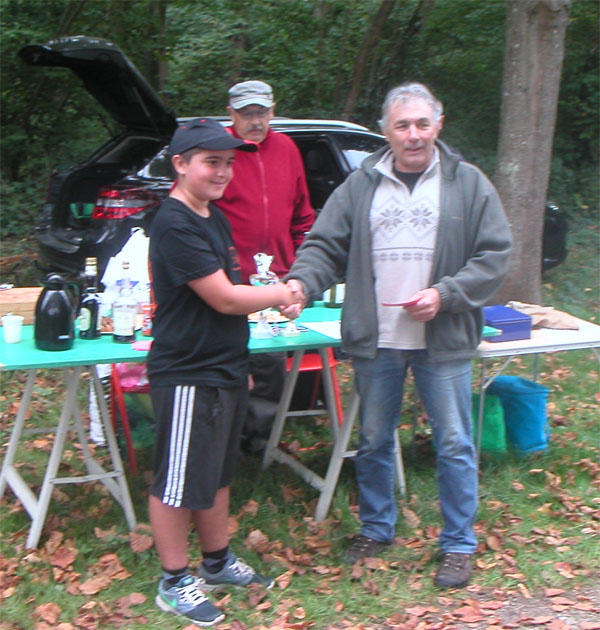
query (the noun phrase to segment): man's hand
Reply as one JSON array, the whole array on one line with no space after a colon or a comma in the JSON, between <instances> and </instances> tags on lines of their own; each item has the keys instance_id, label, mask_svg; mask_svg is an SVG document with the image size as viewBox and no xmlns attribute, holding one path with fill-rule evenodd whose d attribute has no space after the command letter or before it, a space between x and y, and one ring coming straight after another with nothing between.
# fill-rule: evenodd
<instances>
[{"instance_id":1,"label":"man's hand","mask_svg":"<svg viewBox=\"0 0 600 630\"><path fill-rule=\"evenodd\" d=\"M414 320L421 322L426 322L431 320L436 316L440 309L441 305L441 298L437 289L429 288L416 292L408 301L417 300L415 304L403 307L410 315Z\"/></svg>"},{"instance_id":2,"label":"man's hand","mask_svg":"<svg viewBox=\"0 0 600 630\"><path fill-rule=\"evenodd\" d=\"M294 279L290 279L286 283L292 294L294 302L292 305L285 307L278 307L281 314L290 319L296 319L301 313L306 304L306 300L301 283Z\"/></svg>"}]
</instances>

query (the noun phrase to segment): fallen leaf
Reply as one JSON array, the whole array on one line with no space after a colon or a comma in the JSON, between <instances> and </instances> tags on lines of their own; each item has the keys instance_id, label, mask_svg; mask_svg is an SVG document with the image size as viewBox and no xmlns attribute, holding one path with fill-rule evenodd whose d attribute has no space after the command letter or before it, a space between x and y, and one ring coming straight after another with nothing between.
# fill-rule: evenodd
<instances>
[{"instance_id":1,"label":"fallen leaf","mask_svg":"<svg viewBox=\"0 0 600 630\"><path fill-rule=\"evenodd\" d=\"M575 575L573 572L573 568L571 564L566 562L558 562L553 565L556 571L562 576L568 579L571 579L575 577Z\"/></svg>"},{"instance_id":2,"label":"fallen leaf","mask_svg":"<svg viewBox=\"0 0 600 630\"><path fill-rule=\"evenodd\" d=\"M554 618L550 616L540 616L536 617L533 617L528 623L532 625L544 625L550 623Z\"/></svg>"},{"instance_id":3,"label":"fallen leaf","mask_svg":"<svg viewBox=\"0 0 600 630\"><path fill-rule=\"evenodd\" d=\"M419 525L421 521L417 514L406 506L402 505L401 510L403 516L408 526L412 528L412 529L416 529Z\"/></svg>"},{"instance_id":4,"label":"fallen leaf","mask_svg":"<svg viewBox=\"0 0 600 630\"><path fill-rule=\"evenodd\" d=\"M154 541L153 537L145 534L141 534L136 532L130 532L129 537L130 547L134 553L140 553L149 549L153 547Z\"/></svg>"},{"instance_id":5,"label":"fallen leaf","mask_svg":"<svg viewBox=\"0 0 600 630\"><path fill-rule=\"evenodd\" d=\"M56 566L60 568L65 569L73 564L77 556L77 550L65 546L61 546L56 549L53 554L49 557L49 561L52 566Z\"/></svg>"},{"instance_id":6,"label":"fallen leaf","mask_svg":"<svg viewBox=\"0 0 600 630\"><path fill-rule=\"evenodd\" d=\"M495 600L490 600L492 601L487 601L479 602L479 607L483 609L497 610L505 606L507 602L503 601Z\"/></svg>"},{"instance_id":7,"label":"fallen leaf","mask_svg":"<svg viewBox=\"0 0 600 630\"><path fill-rule=\"evenodd\" d=\"M147 596L142 593L136 592L129 594L128 599L130 604L132 605L136 605L144 603L147 601Z\"/></svg>"},{"instance_id":8,"label":"fallen leaf","mask_svg":"<svg viewBox=\"0 0 600 630\"><path fill-rule=\"evenodd\" d=\"M284 485L281 492L285 503L289 504L298 502L298 497L302 496L303 492L301 488L297 486L295 487L287 485Z\"/></svg>"},{"instance_id":9,"label":"fallen leaf","mask_svg":"<svg viewBox=\"0 0 600 630\"><path fill-rule=\"evenodd\" d=\"M454 616L460 617L463 622L470 623L474 623L482 620L483 618L482 614L477 609L470 606L464 606L454 610L451 614Z\"/></svg>"},{"instance_id":10,"label":"fallen leaf","mask_svg":"<svg viewBox=\"0 0 600 630\"><path fill-rule=\"evenodd\" d=\"M100 540L107 538L117 536L116 527L117 526L113 526L107 530L103 530L98 527L94 527L94 533L96 537Z\"/></svg>"},{"instance_id":11,"label":"fallen leaf","mask_svg":"<svg viewBox=\"0 0 600 630\"><path fill-rule=\"evenodd\" d=\"M40 605L35 609L35 615L44 621L50 624L54 624L56 623L61 612L61 608L55 603L51 602L52 603L48 603Z\"/></svg>"},{"instance_id":12,"label":"fallen leaf","mask_svg":"<svg viewBox=\"0 0 600 630\"><path fill-rule=\"evenodd\" d=\"M82 583L79 588L81 592L86 595L93 595L107 588L111 585L112 581L108 576L104 575L100 575L89 579Z\"/></svg>"},{"instance_id":13,"label":"fallen leaf","mask_svg":"<svg viewBox=\"0 0 600 630\"><path fill-rule=\"evenodd\" d=\"M521 592L521 593L524 597L528 599L532 599L532 597L529 591L525 585L521 583L520 583L516 585L518 586L517 587Z\"/></svg>"},{"instance_id":14,"label":"fallen leaf","mask_svg":"<svg viewBox=\"0 0 600 630\"><path fill-rule=\"evenodd\" d=\"M247 549L259 552L259 553L267 551L269 547L269 541L267 536L259 529L255 529L250 532L246 538L244 542Z\"/></svg>"},{"instance_id":15,"label":"fallen leaf","mask_svg":"<svg viewBox=\"0 0 600 630\"><path fill-rule=\"evenodd\" d=\"M354 580L356 580L360 579L363 575L363 570L361 566L360 567L360 562L356 562L352 567L350 578Z\"/></svg>"},{"instance_id":16,"label":"fallen leaf","mask_svg":"<svg viewBox=\"0 0 600 630\"><path fill-rule=\"evenodd\" d=\"M498 535L491 534L486 537L486 543L489 549L496 551L501 551L503 548L503 544L501 539Z\"/></svg>"},{"instance_id":17,"label":"fallen leaf","mask_svg":"<svg viewBox=\"0 0 600 630\"><path fill-rule=\"evenodd\" d=\"M370 593L376 596L380 594L380 590L378 585L377 584L374 580L367 580L364 584L364 588Z\"/></svg>"},{"instance_id":18,"label":"fallen leaf","mask_svg":"<svg viewBox=\"0 0 600 630\"><path fill-rule=\"evenodd\" d=\"M291 581L294 572L293 570L289 570L274 578L279 588L283 590L288 587Z\"/></svg>"},{"instance_id":19,"label":"fallen leaf","mask_svg":"<svg viewBox=\"0 0 600 630\"><path fill-rule=\"evenodd\" d=\"M294 609L293 613L292 613L294 618L297 619L301 620L305 618L306 617L306 613L304 608L302 607L298 607Z\"/></svg>"}]
</instances>

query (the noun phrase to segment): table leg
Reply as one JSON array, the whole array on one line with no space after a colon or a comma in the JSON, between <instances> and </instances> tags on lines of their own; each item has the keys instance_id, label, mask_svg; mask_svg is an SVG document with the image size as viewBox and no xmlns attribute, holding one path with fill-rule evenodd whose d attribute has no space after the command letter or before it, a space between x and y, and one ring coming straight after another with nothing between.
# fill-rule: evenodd
<instances>
[{"instance_id":1,"label":"table leg","mask_svg":"<svg viewBox=\"0 0 600 630\"><path fill-rule=\"evenodd\" d=\"M97 372L96 366L92 366L90 369L99 409L99 414L102 421L104 431L111 460L113 471L117 471L116 481L112 478L101 479L116 500L121 506L124 512L129 529L133 531L136 526L136 518L125 474L122 460L112 425L108 408L104 395L102 385Z\"/></svg>"},{"instance_id":2,"label":"table leg","mask_svg":"<svg viewBox=\"0 0 600 630\"><path fill-rule=\"evenodd\" d=\"M301 360L304 354L304 350L295 350L293 356L292 366L285 379L283 391L267 444L265 448L262 465L263 470L267 468L275 459L274 454L278 447L283 429L298 377L298 373Z\"/></svg>"},{"instance_id":3,"label":"table leg","mask_svg":"<svg viewBox=\"0 0 600 630\"><path fill-rule=\"evenodd\" d=\"M13 465L20 439L23 431L24 425L32 395L33 388L37 372L35 369L28 372L27 380L11 435L9 443L4 459L0 476L0 498L3 496L7 486L7 477L9 477L14 469ZM34 495L31 493L30 499ZM24 504L26 503L21 499Z\"/></svg>"},{"instance_id":4,"label":"table leg","mask_svg":"<svg viewBox=\"0 0 600 630\"><path fill-rule=\"evenodd\" d=\"M59 420L50 457L47 464L46 470L35 509L32 514L32 522L26 544L26 548L33 548L37 547L42 530L45 521L57 471L61 460L67 433L70 423L72 406L76 399L77 389L80 374L83 368L80 366L64 369L65 381L67 386L63 406Z\"/></svg>"},{"instance_id":5,"label":"table leg","mask_svg":"<svg viewBox=\"0 0 600 630\"><path fill-rule=\"evenodd\" d=\"M320 348L319 353L323 366L322 370L323 386L325 397L325 402L327 407L331 429L334 441L337 439L339 430L339 420L334 392L334 388L333 381L329 365L328 348Z\"/></svg>"},{"instance_id":6,"label":"table leg","mask_svg":"<svg viewBox=\"0 0 600 630\"><path fill-rule=\"evenodd\" d=\"M335 442L322 489L318 501L315 514L315 520L320 521L324 520L329 510L344 459L348 452L347 449L355 419L358 413L359 403L359 398L358 394L355 390L352 395L349 403L344 413L344 420Z\"/></svg>"},{"instance_id":7,"label":"table leg","mask_svg":"<svg viewBox=\"0 0 600 630\"><path fill-rule=\"evenodd\" d=\"M8 485L21 501L32 520L26 544L27 548L37 548L46 517L54 486L58 484L92 481L102 481L123 509L130 529L134 529L136 524L135 515L117 445L95 366L90 367L95 386L99 391L100 411L109 444L109 449L113 470L107 471L91 456L77 400L77 393L84 366L64 368L63 372L66 389L61 412L56 428L48 428L47 432L55 432L54 441L38 496L37 498L14 466L17 449L24 430L24 424L31 399L37 371L30 369L0 476L0 487L3 493ZM81 446L87 472L85 476L58 477L57 473L62 459L68 432L72 427L76 430Z\"/></svg>"}]
</instances>

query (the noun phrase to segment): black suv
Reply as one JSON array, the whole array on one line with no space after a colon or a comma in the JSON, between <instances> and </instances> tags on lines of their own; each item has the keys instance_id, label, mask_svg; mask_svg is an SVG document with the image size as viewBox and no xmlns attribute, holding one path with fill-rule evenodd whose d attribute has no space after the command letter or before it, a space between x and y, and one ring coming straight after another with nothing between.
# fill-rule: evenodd
<instances>
[{"instance_id":1,"label":"black suv","mask_svg":"<svg viewBox=\"0 0 600 630\"><path fill-rule=\"evenodd\" d=\"M85 257L97 256L101 274L110 257L116 254L128 239L132 226L148 227L163 198L168 194L174 178L166 146L178 122L174 112L164 105L149 84L117 46L103 39L79 36L56 39L42 45L29 45L19 51L20 58L32 66L55 66L69 68L119 125L121 131L82 162L58 173L51 178L41 216L35 228L43 268L77 274L83 269ZM319 212L331 192L371 153L386 143L384 138L360 125L341 121L273 118L271 127L290 136L296 143L303 157L312 205ZM546 209L543 270L559 264L566 255L566 223L555 205ZM229 118L222 118L222 125L230 124Z\"/></svg>"}]
</instances>

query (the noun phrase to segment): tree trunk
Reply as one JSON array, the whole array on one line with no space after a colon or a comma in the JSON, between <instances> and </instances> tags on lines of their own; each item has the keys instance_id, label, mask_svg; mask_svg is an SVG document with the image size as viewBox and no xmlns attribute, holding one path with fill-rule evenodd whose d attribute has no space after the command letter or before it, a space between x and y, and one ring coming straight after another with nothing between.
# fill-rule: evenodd
<instances>
[{"instance_id":1,"label":"tree trunk","mask_svg":"<svg viewBox=\"0 0 600 630\"><path fill-rule=\"evenodd\" d=\"M508 275L494 301L500 303L513 299L537 304L541 303L541 255L544 212L551 164L553 139L564 49L565 34L568 21L570 0L507 0L507 20L499 146L495 182L509 218L515 243Z\"/></svg>"},{"instance_id":2,"label":"tree trunk","mask_svg":"<svg viewBox=\"0 0 600 630\"><path fill-rule=\"evenodd\" d=\"M346 120L350 120L354 113L356 107L356 103L367 68L370 55L391 12L394 7L396 0L382 0L374 20L365 33L356 57L353 70L353 79L342 112L342 119Z\"/></svg>"},{"instance_id":3,"label":"tree trunk","mask_svg":"<svg viewBox=\"0 0 600 630\"><path fill-rule=\"evenodd\" d=\"M149 7L149 13L151 17L146 24L146 37L149 42L156 41L157 45L147 49L144 54L145 75L152 86L158 93L164 90L167 73L167 68L165 38L166 16L166 0L151 0Z\"/></svg>"}]
</instances>

